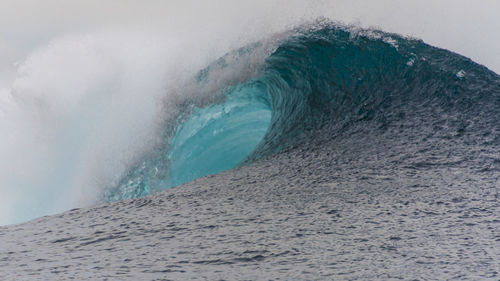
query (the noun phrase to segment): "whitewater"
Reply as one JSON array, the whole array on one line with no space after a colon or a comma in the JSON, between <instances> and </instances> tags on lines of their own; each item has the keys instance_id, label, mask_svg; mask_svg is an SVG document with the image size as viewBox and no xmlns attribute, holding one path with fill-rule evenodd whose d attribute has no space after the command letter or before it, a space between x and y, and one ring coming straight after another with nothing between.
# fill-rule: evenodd
<instances>
[{"instance_id":1,"label":"whitewater","mask_svg":"<svg viewBox=\"0 0 500 281\"><path fill-rule=\"evenodd\" d=\"M277 1L272 4L259 3L254 6L228 5L236 13L203 27L176 19L161 32L152 28L160 22L94 31L66 33L32 52L1 75L0 100L0 176L0 243L0 276L2 280L90 279L171 280L189 279L412 280L498 280L500 267L500 220L500 76L487 67L498 71L498 58L477 50L467 41L457 47L487 66L451 51L430 45L421 39L355 23L348 25L331 19L347 17L360 7L354 4L292 1L284 14L271 13L273 7L285 7ZM410 1L407 9L391 7L401 13L397 28L384 21L390 31L412 30L404 26L412 21L404 14L420 6ZM373 14L360 13L373 23L378 8L374 7ZM242 16L244 8L264 17ZM442 46L451 43L452 35L439 41ZM424 30L422 34L432 41L433 32ZM214 19L211 15L193 13L203 19ZM241 26L253 26L242 36Z\"/></svg>"}]
</instances>

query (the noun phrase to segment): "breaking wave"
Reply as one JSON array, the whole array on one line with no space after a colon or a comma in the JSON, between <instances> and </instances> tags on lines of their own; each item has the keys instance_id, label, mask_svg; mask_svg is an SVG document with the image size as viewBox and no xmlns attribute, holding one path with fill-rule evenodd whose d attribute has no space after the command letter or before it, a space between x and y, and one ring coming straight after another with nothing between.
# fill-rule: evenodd
<instances>
[{"instance_id":1,"label":"breaking wave","mask_svg":"<svg viewBox=\"0 0 500 281\"><path fill-rule=\"evenodd\" d=\"M106 200L111 201L137 197L178 185L202 176L221 172L296 146L303 146L315 140L315 131L328 129L332 137L352 124L362 121L381 130L406 119L422 119L435 120L434 115L441 115L433 133L444 137L471 138L475 135L488 136L488 140L499 144L500 80L498 75L460 55L430 46L421 41L375 30L365 30L321 22L291 31L272 42L260 42L228 54L201 72L195 80L199 93L218 99L208 99L203 102L192 100L187 103L171 127L166 131L163 145L129 171L106 196ZM240 73L244 70L250 70L244 75L229 78L221 73ZM250 65L249 57L263 56L258 65ZM201 89L215 82L216 86L207 93Z\"/></svg>"},{"instance_id":2,"label":"breaking wave","mask_svg":"<svg viewBox=\"0 0 500 281\"><path fill-rule=\"evenodd\" d=\"M274 36L226 54L194 75L182 67L179 71L166 66L184 63L176 54L154 40L144 48L144 38L135 39L140 45L129 45L130 38L123 39L128 44L107 44L108 35L59 41L36 54L21 67L22 76L10 90L2 90L0 129L4 130L2 166L16 172L3 171L1 185L10 196L1 202L2 223L17 222L79 206L139 197L170 188L198 178L261 161L273 154L321 142L317 132L322 131L332 138L361 122L375 130L396 132L396 126L413 126L416 135L458 139L484 146L499 146L500 137L500 77L485 67L455 53L430 46L419 40L385 32L344 26L326 21L318 21ZM64 66L58 71L43 66L54 63ZM196 48L184 52L196 56ZM57 79L61 84L46 83Z\"/></svg>"}]
</instances>

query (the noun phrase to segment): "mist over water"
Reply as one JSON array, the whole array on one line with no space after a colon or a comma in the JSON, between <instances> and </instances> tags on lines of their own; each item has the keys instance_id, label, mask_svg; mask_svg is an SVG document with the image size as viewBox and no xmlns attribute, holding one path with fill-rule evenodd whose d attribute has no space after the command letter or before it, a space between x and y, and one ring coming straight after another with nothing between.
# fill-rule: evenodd
<instances>
[{"instance_id":1,"label":"mist over water","mask_svg":"<svg viewBox=\"0 0 500 281\"><path fill-rule=\"evenodd\" d=\"M324 17L364 26L377 26L391 31L417 36L443 47L458 51L479 61L496 72L500 72L500 39L492 36L499 27L499 21L491 11L500 10L498 2L488 1L474 4L470 1L442 1L438 4L433 4L410 1L403 5L397 1L380 1L375 4L358 1L265 1L250 2L216 1L200 4L193 1L174 1L169 4L124 2L119 8L108 4L91 5L92 1L77 8L61 7L81 16L60 18L47 8L34 1L26 1L3 9L0 33L0 225L20 222L40 216L59 212L76 207L89 206L98 202L103 189L119 179L134 162L158 143L164 122L176 114L176 106L189 97L180 89L191 82L192 77L213 61L230 51L318 17ZM23 14L9 15L10 9L18 11L37 11L37 16L29 17Z\"/></svg>"},{"instance_id":2,"label":"mist over water","mask_svg":"<svg viewBox=\"0 0 500 281\"><path fill-rule=\"evenodd\" d=\"M4 105L3 111L5 115L1 129L6 138L2 139L2 167L9 167L2 170L2 193L10 195L2 198L2 206L11 206L10 211L15 210L16 217L33 217L43 213L57 212L71 207L94 202L100 185L108 183L125 169L128 162L154 141L160 97L164 90L164 78L166 74L165 56L169 54L158 42L128 34L121 37L114 34L97 34L72 36L58 39L31 55L19 68L19 74L7 94L9 103Z\"/></svg>"}]
</instances>

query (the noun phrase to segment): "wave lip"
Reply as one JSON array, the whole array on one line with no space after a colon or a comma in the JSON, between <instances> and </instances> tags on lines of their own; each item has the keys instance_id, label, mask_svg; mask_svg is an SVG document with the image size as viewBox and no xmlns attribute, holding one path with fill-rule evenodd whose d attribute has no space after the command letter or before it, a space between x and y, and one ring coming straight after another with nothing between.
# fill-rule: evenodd
<instances>
[{"instance_id":1,"label":"wave lip","mask_svg":"<svg viewBox=\"0 0 500 281\"><path fill-rule=\"evenodd\" d=\"M269 133L255 153L262 155L309 140L315 131L327 126L338 128L332 130L332 135L341 128L358 121L371 121L374 125L383 127L392 122L398 122L400 117L405 114L412 115L419 106L431 107L450 114L466 123L472 119L480 119L478 123L495 122L494 113L498 111L498 97L500 90L498 75L464 57L449 51L430 46L421 41L375 30L367 30L336 25L327 22L299 29L296 34L286 39L266 60L266 66L258 81L263 84L271 98L273 117ZM460 130L459 122L454 122L455 130Z\"/></svg>"}]
</instances>

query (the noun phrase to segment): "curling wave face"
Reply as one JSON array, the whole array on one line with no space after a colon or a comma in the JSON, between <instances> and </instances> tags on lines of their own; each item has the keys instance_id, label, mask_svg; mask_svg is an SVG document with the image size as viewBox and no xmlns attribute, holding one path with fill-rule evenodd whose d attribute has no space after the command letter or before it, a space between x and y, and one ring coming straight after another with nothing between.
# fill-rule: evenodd
<instances>
[{"instance_id":1,"label":"curling wave face","mask_svg":"<svg viewBox=\"0 0 500 281\"><path fill-rule=\"evenodd\" d=\"M202 176L213 174L252 162L291 147L303 146L320 141L315 132L329 130L328 138L334 138L361 121L368 126L397 135L397 129L414 125L415 137L429 138L460 139L472 144L496 146L500 143L500 79L498 75L462 56L427 45L421 41L379 31L350 28L329 23L319 23L294 30L272 44L271 52L258 52L265 42L233 52L202 71L195 81L202 87L211 81L217 81L219 87L210 94L218 99L192 100L182 105L179 116L166 128L162 145L148 156L142 159L105 194L105 202L138 197L178 185ZM219 72L241 62L250 52L265 56L252 75L244 75L238 80L221 79Z\"/></svg>"}]
</instances>

